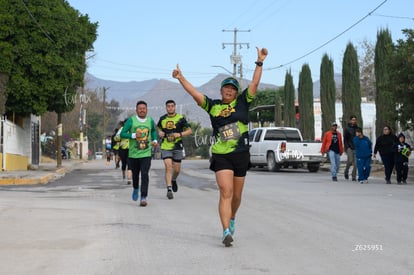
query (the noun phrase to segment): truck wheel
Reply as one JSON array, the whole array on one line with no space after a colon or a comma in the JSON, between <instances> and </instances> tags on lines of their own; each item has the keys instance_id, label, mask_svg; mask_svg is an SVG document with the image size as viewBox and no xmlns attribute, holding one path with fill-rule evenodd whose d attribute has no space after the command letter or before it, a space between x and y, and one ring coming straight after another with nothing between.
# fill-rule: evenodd
<instances>
[{"instance_id":1,"label":"truck wheel","mask_svg":"<svg viewBox=\"0 0 414 275\"><path fill-rule=\"evenodd\" d=\"M320 164L318 163L308 163L307 167L308 167L309 172L317 172L319 170Z\"/></svg>"},{"instance_id":2,"label":"truck wheel","mask_svg":"<svg viewBox=\"0 0 414 275\"><path fill-rule=\"evenodd\" d=\"M269 152L267 155L267 165L268 171L279 171L280 169L280 165L277 164L275 160L275 157L273 152Z\"/></svg>"}]
</instances>

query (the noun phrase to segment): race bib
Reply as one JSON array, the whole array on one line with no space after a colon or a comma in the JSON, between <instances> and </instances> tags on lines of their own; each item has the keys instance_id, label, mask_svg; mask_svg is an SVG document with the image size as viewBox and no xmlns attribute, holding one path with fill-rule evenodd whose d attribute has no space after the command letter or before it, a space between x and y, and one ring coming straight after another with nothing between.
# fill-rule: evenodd
<instances>
[{"instance_id":1,"label":"race bib","mask_svg":"<svg viewBox=\"0 0 414 275\"><path fill-rule=\"evenodd\" d=\"M139 140L141 141L137 141L137 146L138 150L144 150L148 148L149 147L149 143L148 140Z\"/></svg>"},{"instance_id":2,"label":"race bib","mask_svg":"<svg viewBox=\"0 0 414 275\"><path fill-rule=\"evenodd\" d=\"M171 134L167 134L167 136L166 137L169 142L174 142L175 141L175 137L173 133Z\"/></svg>"},{"instance_id":3,"label":"race bib","mask_svg":"<svg viewBox=\"0 0 414 275\"><path fill-rule=\"evenodd\" d=\"M240 134L240 130L238 126L237 127L237 122L233 122L235 123L228 124L218 129L220 134L221 140L226 141L234 139L238 139L241 135Z\"/></svg>"}]
</instances>

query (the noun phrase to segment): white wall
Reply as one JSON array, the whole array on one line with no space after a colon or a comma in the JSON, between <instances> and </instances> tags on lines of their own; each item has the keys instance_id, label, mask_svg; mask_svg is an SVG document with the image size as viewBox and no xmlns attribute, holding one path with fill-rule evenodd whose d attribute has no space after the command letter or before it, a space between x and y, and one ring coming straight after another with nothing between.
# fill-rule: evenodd
<instances>
[{"instance_id":1,"label":"white wall","mask_svg":"<svg viewBox=\"0 0 414 275\"><path fill-rule=\"evenodd\" d=\"M366 135L372 140L374 141L376 140L375 133L375 126L376 110L375 103L361 103L361 110L363 123L364 133ZM322 136L322 124L321 109L320 102L314 102L314 107L315 129L315 140L321 140ZM338 124L338 130L343 134L342 121L342 103L338 101L335 105L336 121Z\"/></svg>"}]
</instances>

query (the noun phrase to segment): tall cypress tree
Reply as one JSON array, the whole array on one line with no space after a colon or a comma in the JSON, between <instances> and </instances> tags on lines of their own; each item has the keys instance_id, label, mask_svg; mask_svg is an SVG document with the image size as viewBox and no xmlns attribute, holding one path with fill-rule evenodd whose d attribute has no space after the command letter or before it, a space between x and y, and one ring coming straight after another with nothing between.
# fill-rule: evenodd
<instances>
[{"instance_id":1,"label":"tall cypress tree","mask_svg":"<svg viewBox=\"0 0 414 275\"><path fill-rule=\"evenodd\" d=\"M390 73L390 89L395 90L395 100L397 104L398 120L399 126L404 130L408 129L413 130L414 128L414 122L413 118L414 110L414 87L412 83L414 74L414 59L413 55L414 49L414 29L404 29L402 31L406 38L397 40L394 51L393 56L390 60L388 68Z\"/></svg>"},{"instance_id":2,"label":"tall cypress tree","mask_svg":"<svg viewBox=\"0 0 414 275\"><path fill-rule=\"evenodd\" d=\"M336 120L336 112L335 108L336 94L336 90L334 76L334 71L333 62L326 53L322 59L320 70L320 96L322 119L322 133L324 133L330 129L332 122Z\"/></svg>"},{"instance_id":3,"label":"tall cypress tree","mask_svg":"<svg viewBox=\"0 0 414 275\"><path fill-rule=\"evenodd\" d=\"M315 140L315 130L314 123L315 125L313 102L313 83L311 75L311 71L308 64L304 64L300 73L299 78L298 92L299 110L300 117L299 122L299 127L301 131L302 135L305 140Z\"/></svg>"},{"instance_id":4,"label":"tall cypress tree","mask_svg":"<svg viewBox=\"0 0 414 275\"><path fill-rule=\"evenodd\" d=\"M358 126L361 127L363 126L363 122L361 114L361 94L360 81L359 66L357 52L355 48L351 42L347 46L344 55L342 66L342 110L343 108L342 126L344 129L347 125L349 120L350 115L355 115L358 120Z\"/></svg>"},{"instance_id":5,"label":"tall cypress tree","mask_svg":"<svg viewBox=\"0 0 414 275\"><path fill-rule=\"evenodd\" d=\"M374 60L376 84L376 95L375 99L376 107L376 136L381 135L384 125L390 125L395 131L396 123L396 106L394 93L389 89L390 85L389 84L390 80L387 60L393 55L393 44L391 35L388 29L382 29L377 32L377 40L375 48L375 56Z\"/></svg>"},{"instance_id":6,"label":"tall cypress tree","mask_svg":"<svg viewBox=\"0 0 414 275\"><path fill-rule=\"evenodd\" d=\"M279 93L277 92L275 96L275 105L274 116L274 120L275 126L281 126L282 124L282 108L281 97Z\"/></svg>"},{"instance_id":7,"label":"tall cypress tree","mask_svg":"<svg viewBox=\"0 0 414 275\"><path fill-rule=\"evenodd\" d=\"M285 81L284 87L285 87L284 109L284 126L290 127L294 127L296 126L295 119L295 88L293 82L293 78L290 70L286 72Z\"/></svg>"}]
</instances>

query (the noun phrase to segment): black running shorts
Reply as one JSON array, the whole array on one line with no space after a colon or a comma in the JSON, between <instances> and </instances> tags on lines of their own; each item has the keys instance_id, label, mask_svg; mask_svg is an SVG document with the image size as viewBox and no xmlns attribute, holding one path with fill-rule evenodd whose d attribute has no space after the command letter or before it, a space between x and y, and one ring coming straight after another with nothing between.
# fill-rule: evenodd
<instances>
[{"instance_id":1,"label":"black running shorts","mask_svg":"<svg viewBox=\"0 0 414 275\"><path fill-rule=\"evenodd\" d=\"M215 172L222 170L234 170L234 176L241 177L246 177L247 171L250 167L250 152L239 152L241 153L221 154L213 154L210 161L210 169Z\"/></svg>"}]
</instances>

